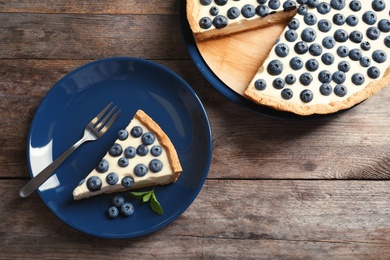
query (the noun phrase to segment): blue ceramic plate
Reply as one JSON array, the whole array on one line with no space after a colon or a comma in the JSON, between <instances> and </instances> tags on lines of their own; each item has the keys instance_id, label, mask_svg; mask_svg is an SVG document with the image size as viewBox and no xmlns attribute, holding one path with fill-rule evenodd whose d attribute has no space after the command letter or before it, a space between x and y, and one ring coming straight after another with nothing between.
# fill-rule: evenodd
<instances>
[{"instance_id":1,"label":"blue ceramic plate","mask_svg":"<svg viewBox=\"0 0 390 260\"><path fill-rule=\"evenodd\" d=\"M129 238L144 235L160 229L181 215L193 201L201 189L208 173L212 155L211 130L205 110L197 96L188 84L176 74L162 66L146 60L124 57L119 57L96 61L82 66L61 79L48 93L40 105L33 119L28 138L28 158L30 174L34 176L55 158L80 139L87 123L104 107L112 100L121 110L121 114L108 133L98 140L84 144L76 150L40 188L38 192L43 201L52 212L65 223L82 232L99 237L112 238ZM105 213L114 195L102 195L78 201L73 201L72 192L77 185L96 165L104 155L116 137L119 130L125 128L137 110L142 109L156 121L171 139L177 150L183 168L183 172L177 182L163 186L155 187L155 193L164 210L164 215L159 215L153 212L148 204L126 197L135 207L135 213L128 218L108 219Z\"/></svg>"},{"instance_id":2,"label":"blue ceramic plate","mask_svg":"<svg viewBox=\"0 0 390 260\"><path fill-rule=\"evenodd\" d=\"M219 79L219 78L207 65L198 49L186 17L186 0L180 0L179 5L179 14L181 29L188 53L194 63L200 72L212 86L230 101L244 108L261 115L278 119L297 120L318 119L327 118L336 115L345 111L345 110L334 113L333 114L319 115L301 116L293 113L276 110L266 106L259 105L244 97L233 90L227 85Z\"/></svg>"}]
</instances>

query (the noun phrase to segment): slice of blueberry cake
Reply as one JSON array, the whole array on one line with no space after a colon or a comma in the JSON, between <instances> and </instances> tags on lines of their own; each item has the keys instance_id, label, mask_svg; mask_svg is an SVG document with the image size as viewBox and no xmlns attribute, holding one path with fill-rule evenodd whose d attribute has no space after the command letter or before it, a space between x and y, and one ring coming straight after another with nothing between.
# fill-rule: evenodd
<instances>
[{"instance_id":1,"label":"slice of blueberry cake","mask_svg":"<svg viewBox=\"0 0 390 260\"><path fill-rule=\"evenodd\" d=\"M297 5L295 1L287 0L200 0L188 0L186 8L187 12L187 19L196 39L200 41L229 35L237 32L241 32L252 29L264 27L268 25L273 24L290 19L296 14L296 9Z\"/></svg>"},{"instance_id":2,"label":"slice of blueberry cake","mask_svg":"<svg viewBox=\"0 0 390 260\"><path fill-rule=\"evenodd\" d=\"M390 4L386 4L384 0L362 1L329 0L311 5L302 5L298 7L297 15L290 21L269 55L245 91L245 95L256 102L282 110L288 111L303 115L332 113L352 106L364 100L390 83L390 76L389 61L387 55L390 49ZM301 0L300 2L311 2Z\"/></svg>"},{"instance_id":3,"label":"slice of blueberry cake","mask_svg":"<svg viewBox=\"0 0 390 260\"><path fill-rule=\"evenodd\" d=\"M73 196L75 200L86 198L104 193L109 193L151 186L168 184L176 181L181 173L182 169L176 150L170 139L163 131L158 124L154 121L142 110L138 110L134 117L126 128L118 132L118 138L110 149L100 162L77 187L73 190Z\"/></svg>"}]
</instances>

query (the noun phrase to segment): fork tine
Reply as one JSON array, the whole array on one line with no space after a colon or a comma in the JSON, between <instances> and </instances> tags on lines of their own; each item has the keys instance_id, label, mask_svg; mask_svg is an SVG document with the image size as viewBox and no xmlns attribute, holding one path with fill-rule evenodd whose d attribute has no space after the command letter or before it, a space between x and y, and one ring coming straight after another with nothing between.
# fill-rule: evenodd
<instances>
[{"instance_id":1,"label":"fork tine","mask_svg":"<svg viewBox=\"0 0 390 260\"><path fill-rule=\"evenodd\" d=\"M117 107L116 106L114 107L107 113L103 119L101 119L99 123L95 126L93 127L96 128L98 130L103 126L110 117L111 115Z\"/></svg>"},{"instance_id":2,"label":"fork tine","mask_svg":"<svg viewBox=\"0 0 390 260\"><path fill-rule=\"evenodd\" d=\"M113 103L114 102L110 102L100 113L99 111L99 114L94 117L88 125L89 126L91 127L97 123L102 117Z\"/></svg>"},{"instance_id":3,"label":"fork tine","mask_svg":"<svg viewBox=\"0 0 390 260\"><path fill-rule=\"evenodd\" d=\"M115 113L107 123L107 125L106 123L100 131L101 134L103 134L109 129L116 119L121 111L120 109L119 111Z\"/></svg>"}]
</instances>

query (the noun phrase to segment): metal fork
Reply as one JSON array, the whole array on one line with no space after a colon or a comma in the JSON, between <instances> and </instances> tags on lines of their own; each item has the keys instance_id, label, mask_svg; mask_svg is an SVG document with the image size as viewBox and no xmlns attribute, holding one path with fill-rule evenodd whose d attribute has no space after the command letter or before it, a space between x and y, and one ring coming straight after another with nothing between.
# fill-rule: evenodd
<instances>
[{"instance_id":1,"label":"metal fork","mask_svg":"<svg viewBox=\"0 0 390 260\"><path fill-rule=\"evenodd\" d=\"M19 196L23 198L27 197L32 193L47 180L66 158L76 149L82 144L87 141L92 141L96 140L105 134L112 125L118 116L120 112L120 110L111 117L112 114L116 108L116 106L106 113L110 107L114 103L110 102L96 117L94 117L91 121L85 128L83 137L61 155L44 169L39 173L24 186L19 192Z\"/></svg>"}]
</instances>

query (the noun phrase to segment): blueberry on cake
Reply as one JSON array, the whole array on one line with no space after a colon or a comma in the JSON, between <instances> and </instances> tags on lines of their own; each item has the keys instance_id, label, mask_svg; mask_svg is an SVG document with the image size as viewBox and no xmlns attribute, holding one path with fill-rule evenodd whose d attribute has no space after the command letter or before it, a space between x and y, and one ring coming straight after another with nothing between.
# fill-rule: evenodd
<instances>
[{"instance_id":1,"label":"blueberry on cake","mask_svg":"<svg viewBox=\"0 0 390 260\"><path fill-rule=\"evenodd\" d=\"M235 0L189 0L187 3L187 19L196 39L200 41L226 36L234 33L267 26L267 25L285 21L295 15L296 11L296 5L295 1L287 0L283 1L275 0L243 0L239 1Z\"/></svg>"},{"instance_id":2,"label":"blueberry on cake","mask_svg":"<svg viewBox=\"0 0 390 260\"><path fill-rule=\"evenodd\" d=\"M320 2L314 7L298 8L298 13L290 22L271 51L268 57L258 71L246 90L245 95L256 102L280 110L290 111L301 115L320 114L330 113L351 107L367 98L389 84L390 77L389 64L387 54L390 49L390 31L389 8L383 0L365 1L358 1L332 0L325 2Z\"/></svg>"},{"instance_id":3,"label":"blueberry on cake","mask_svg":"<svg viewBox=\"0 0 390 260\"><path fill-rule=\"evenodd\" d=\"M79 184L73 191L73 196L75 200L86 198L104 193L109 193L151 186L168 184L176 181L181 173L182 169L176 150L170 139L163 131L159 125L154 121L142 110L138 110L128 126L118 132L118 138L106 154L94 169Z\"/></svg>"}]
</instances>

